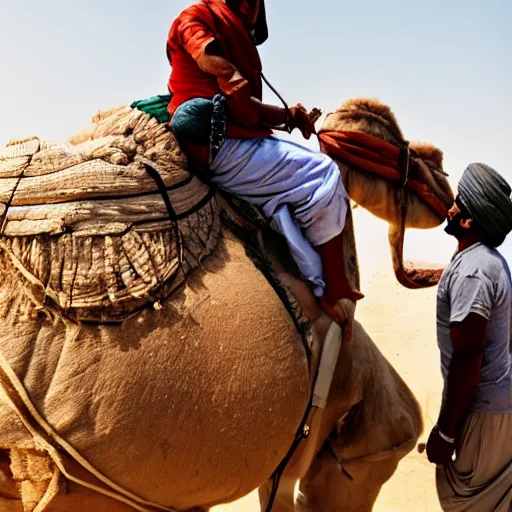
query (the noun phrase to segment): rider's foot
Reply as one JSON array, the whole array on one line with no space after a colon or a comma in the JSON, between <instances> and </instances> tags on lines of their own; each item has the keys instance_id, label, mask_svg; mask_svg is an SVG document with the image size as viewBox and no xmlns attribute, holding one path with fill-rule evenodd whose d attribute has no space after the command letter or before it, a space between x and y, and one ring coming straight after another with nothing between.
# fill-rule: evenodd
<instances>
[{"instance_id":1,"label":"rider's foot","mask_svg":"<svg viewBox=\"0 0 512 512\"><path fill-rule=\"evenodd\" d=\"M339 234L324 244L316 247L317 251L320 255L322 263L322 268L325 284L324 296L321 298L320 303L322 307L344 330L344 339L347 340L351 337L351 327L355 309L355 303L365 296L359 290L354 288L348 277L346 269L343 240L343 235Z\"/></svg>"},{"instance_id":2,"label":"rider's foot","mask_svg":"<svg viewBox=\"0 0 512 512\"><path fill-rule=\"evenodd\" d=\"M352 327L356 305L355 301L345 298L339 300L333 304L328 301L325 296L320 298L320 304L322 308L343 330L343 341L347 343L351 341L352 335ZM358 296L363 296L360 292Z\"/></svg>"}]
</instances>

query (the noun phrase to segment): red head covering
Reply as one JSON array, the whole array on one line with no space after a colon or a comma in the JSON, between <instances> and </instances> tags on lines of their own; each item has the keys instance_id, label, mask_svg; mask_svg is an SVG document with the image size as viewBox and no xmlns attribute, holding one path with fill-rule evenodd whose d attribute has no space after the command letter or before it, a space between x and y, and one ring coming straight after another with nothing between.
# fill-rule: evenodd
<instances>
[{"instance_id":1,"label":"red head covering","mask_svg":"<svg viewBox=\"0 0 512 512\"><path fill-rule=\"evenodd\" d=\"M241 6L244 1L248 1L258 13L255 23L254 22L252 33L256 46L263 44L268 38L268 29L266 17L265 4L264 0L225 0L226 5L235 13L239 12Z\"/></svg>"}]
</instances>

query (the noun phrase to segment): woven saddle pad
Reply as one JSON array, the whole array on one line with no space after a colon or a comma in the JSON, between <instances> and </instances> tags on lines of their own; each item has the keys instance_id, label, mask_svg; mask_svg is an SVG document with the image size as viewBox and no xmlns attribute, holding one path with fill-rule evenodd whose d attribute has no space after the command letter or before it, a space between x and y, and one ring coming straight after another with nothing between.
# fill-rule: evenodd
<instances>
[{"instance_id":1,"label":"woven saddle pad","mask_svg":"<svg viewBox=\"0 0 512 512\"><path fill-rule=\"evenodd\" d=\"M221 234L219 206L211 189L187 171L187 162L168 126L138 110L126 106L95 114L91 127L73 136L65 143L46 142L36 137L9 143L0 154L0 280L4 281L15 273L25 293L17 293L10 303L22 315L35 315L46 309L57 309L69 317L83 321L121 321L147 305L165 298L216 246Z\"/></svg>"}]
</instances>

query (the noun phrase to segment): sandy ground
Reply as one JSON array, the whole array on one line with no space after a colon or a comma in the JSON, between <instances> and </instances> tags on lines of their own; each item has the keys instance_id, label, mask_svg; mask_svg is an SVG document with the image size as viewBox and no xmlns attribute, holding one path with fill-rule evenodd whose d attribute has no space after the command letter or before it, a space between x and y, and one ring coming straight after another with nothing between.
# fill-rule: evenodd
<instances>
[{"instance_id":1,"label":"sandy ground","mask_svg":"<svg viewBox=\"0 0 512 512\"><path fill-rule=\"evenodd\" d=\"M362 290L367 297L359 303L356 316L378 345L380 349L412 390L422 408L425 425L425 430L419 441L424 443L438 415L442 385L439 367L439 357L435 336L435 299L436 289L420 290L408 290L400 286L394 278L388 249L382 231L382 226L377 226L379 242L378 258L373 257L375 246L370 247L367 237L357 243L361 268ZM440 511L435 488L434 467L427 461L425 453L419 454L416 449L402 460L394 476L384 485L374 508L375 512L403 512L407 511L436 512ZM213 512L260 512L256 491L232 504L214 508Z\"/></svg>"}]
</instances>

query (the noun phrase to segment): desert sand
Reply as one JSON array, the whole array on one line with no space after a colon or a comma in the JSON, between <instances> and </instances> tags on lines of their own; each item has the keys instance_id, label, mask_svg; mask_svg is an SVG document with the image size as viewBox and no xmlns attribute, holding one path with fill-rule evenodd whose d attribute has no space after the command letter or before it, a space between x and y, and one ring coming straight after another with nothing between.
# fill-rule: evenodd
<instances>
[{"instance_id":1,"label":"desert sand","mask_svg":"<svg viewBox=\"0 0 512 512\"><path fill-rule=\"evenodd\" d=\"M425 429L418 443L425 443L431 428L435 423L439 410L442 386L439 364L439 356L435 335L435 309L436 288L421 290L408 290L399 285L394 278L386 237L386 225L382 222L355 214L355 224L361 274L362 288L365 297L358 305L356 316L375 341L383 353L405 381L422 407ZM428 462L425 453L421 454L415 449L403 459L394 475L383 487L374 508L374 512L437 512L441 511L436 494L434 473L436 468ZM256 491L231 504L213 508L213 512L260 512ZM453 245L443 232L438 228L440 242ZM414 255L422 254L421 248L415 246ZM425 253L432 254L432 247L426 248ZM439 258L440 263L447 263L444 259Z\"/></svg>"}]
</instances>

